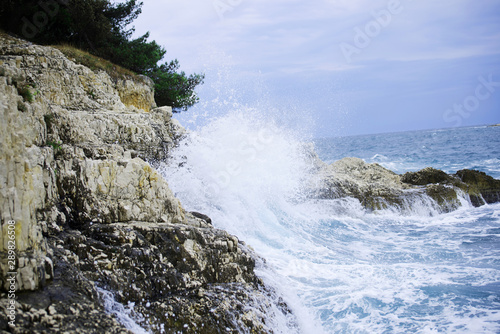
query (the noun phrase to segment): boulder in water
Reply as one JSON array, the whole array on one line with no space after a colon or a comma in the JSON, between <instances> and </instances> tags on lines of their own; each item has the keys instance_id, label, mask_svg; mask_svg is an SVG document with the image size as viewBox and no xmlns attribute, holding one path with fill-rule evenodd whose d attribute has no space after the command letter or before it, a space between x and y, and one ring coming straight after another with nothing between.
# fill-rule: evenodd
<instances>
[{"instance_id":1,"label":"boulder in water","mask_svg":"<svg viewBox=\"0 0 500 334\"><path fill-rule=\"evenodd\" d=\"M346 197L352 197L358 199L363 206L369 210L375 210L386 209L392 206L402 207L406 199L403 190L411 187L403 183L397 174L375 163L369 164L358 158L347 157L337 161L320 169L318 175L320 180L313 194L314 197L332 199Z\"/></svg>"},{"instance_id":2,"label":"boulder in water","mask_svg":"<svg viewBox=\"0 0 500 334\"><path fill-rule=\"evenodd\" d=\"M483 172L469 169L458 170L454 175L450 175L440 170L429 167L416 172L407 172L401 176L402 182L414 185L426 186L428 195L439 202L457 196L452 194L458 190L464 191L469 197L472 204L477 207L486 204L500 202L500 180L497 180Z\"/></svg>"},{"instance_id":3,"label":"boulder in water","mask_svg":"<svg viewBox=\"0 0 500 334\"><path fill-rule=\"evenodd\" d=\"M358 199L363 206L369 210L395 209L399 211L410 211L416 206L421 204L439 212L449 212L458 208L461 204L460 198L468 195L472 204L476 206L500 201L500 181L493 178L482 172L471 170L461 170L454 175L450 175L440 170L428 167L416 172L409 172L399 175L375 163L369 164L358 158L345 158L328 165L323 165L318 172L319 181L314 184L312 193L315 198L332 199L350 197Z\"/></svg>"}]
</instances>

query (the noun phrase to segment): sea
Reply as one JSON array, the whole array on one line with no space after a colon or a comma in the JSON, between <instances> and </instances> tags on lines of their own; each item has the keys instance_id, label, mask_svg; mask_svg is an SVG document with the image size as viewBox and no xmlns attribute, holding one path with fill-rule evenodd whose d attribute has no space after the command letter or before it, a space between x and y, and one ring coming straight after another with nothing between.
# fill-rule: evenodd
<instances>
[{"instance_id":1,"label":"sea","mask_svg":"<svg viewBox=\"0 0 500 334\"><path fill-rule=\"evenodd\" d=\"M440 212L424 201L406 210L395 208L373 212L365 210L355 198L311 199L306 190L315 174L309 153L312 148L324 162L329 163L345 157L358 157L369 163L377 163L399 174L432 166L452 174L463 168L479 170L500 179L500 127L482 126L315 139L305 142L303 136L258 113L232 112L215 118L206 124L190 131L159 169L186 210L201 212L210 216L215 227L226 230L251 247L260 258L256 271L266 284L276 291L276 299L283 298L293 312L295 320L291 322L287 317L270 317L267 322L274 333L500 333L500 203L474 208L464 196L461 208L449 213Z\"/></svg>"}]
</instances>

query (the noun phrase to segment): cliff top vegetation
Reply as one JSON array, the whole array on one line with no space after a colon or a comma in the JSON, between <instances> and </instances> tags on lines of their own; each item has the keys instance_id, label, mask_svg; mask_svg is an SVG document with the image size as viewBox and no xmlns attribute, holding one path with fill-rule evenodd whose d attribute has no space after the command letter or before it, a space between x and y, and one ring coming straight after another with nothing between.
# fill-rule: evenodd
<instances>
[{"instance_id":1,"label":"cliff top vegetation","mask_svg":"<svg viewBox=\"0 0 500 334\"><path fill-rule=\"evenodd\" d=\"M155 86L155 99L158 105L169 105L177 112L187 109L199 101L195 88L204 82L204 74L187 74L180 70L180 65L177 59L161 63L167 51L155 41L149 41L149 32L137 38L131 38L135 28L127 28L141 13L142 2L135 0L129 0L119 3L108 0L5 0L0 3L0 27L6 31L36 43L55 46L69 57L91 68L105 70L114 77L118 75L131 76L135 74L143 74L153 79Z\"/></svg>"}]
</instances>

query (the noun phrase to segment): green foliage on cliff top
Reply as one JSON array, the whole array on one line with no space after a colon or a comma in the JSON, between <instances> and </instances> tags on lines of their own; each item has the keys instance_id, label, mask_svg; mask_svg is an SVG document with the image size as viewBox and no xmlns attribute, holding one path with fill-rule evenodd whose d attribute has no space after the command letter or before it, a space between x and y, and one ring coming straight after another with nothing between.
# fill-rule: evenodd
<instances>
[{"instance_id":1,"label":"green foliage on cliff top","mask_svg":"<svg viewBox=\"0 0 500 334\"><path fill-rule=\"evenodd\" d=\"M158 105L171 105L175 111L185 110L199 101L194 89L203 82L204 74L187 75L183 72L179 72L179 62L175 60L158 65L166 54L166 50L154 41L148 41L149 32L138 38L132 39L134 28L126 28L141 13L142 1L130 0L120 3L116 3L110 0L2 0L0 4L0 28L37 43L64 45L60 49L69 56L92 68L101 68L111 72L116 65L140 74L150 76L155 83L155 97ZM77 48L109 61L110 65L74 51Z\"/></svg>"},{"instance_id":2,"label":"green foliage on cliff top","mask_svg":"<svg viewBox=\"0 0 500 334\"><path fill-rule=\"evenodd\" d=\"M134 78L137 74L130 70L123 67L117 65L109 61L91 54L88 52L79 49L67 44L61 45L52 45L52 47L56 48L62 52L67 58L75 62L86 66L93 70L103 70L107 72L113 79L121 79Z\"/></svg>"},{"instance_id":3,"label":"green foliage on cliff top","mask_svg":"<svg viewBox=\"0 0 500 334\"><path fill-rule=\"evenodd\" d=\"M195 87L199 84L203 82L204 76L199 74L193 74L188 76L183 72L178 72L179 68L179 64L176 59L168 64L166 63L160 66L149 73L149 75L155 83L155 98L157 103L161 105L168 105L172 106L173 110L187 110L187 107L193 105L199 101L198 97L194 92Z\"/></svg>"}]
</instances>

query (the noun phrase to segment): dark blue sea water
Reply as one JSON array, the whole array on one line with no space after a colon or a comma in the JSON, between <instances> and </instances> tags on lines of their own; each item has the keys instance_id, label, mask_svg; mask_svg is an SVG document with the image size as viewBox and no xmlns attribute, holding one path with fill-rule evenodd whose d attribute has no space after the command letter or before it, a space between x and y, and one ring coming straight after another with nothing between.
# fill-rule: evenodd
<instances>
[{"instance_id":1,"label":"dark blue sea water","mask_svg":"<svg viewBox=\"0 0 500 334\"><path fill-rule=\"evenodd\" d=\"M434 167L452 173L465 168L481 170L496 178L500 178L500 127L479 126L474 127L416 131L334 138L319 139L315 141L317 154L325 161L330 162L349 156L353 156L361 158L367 162L375 162L398 173L403 173L409 171L415 171L427 167Z\"/></svg>"},{"instance_id":2,"label":"dark blue sea water","mask_svg":"<svg viewBox=\"0 0 500 334\"><path fill-rule=\"evenodd\" d=\"M442 214L423 203L409 211L401 212L396 209L372 213L365 211L356 199L324 200L309 200L301 192L311 175L301 140L292 133L270 121L241 112L228 114L191 133L174 153L173 161L161 170L187 210L195 210L209 214L216 227L225 229L250 245L267 263L258 267L258 274L284 298L298 317L298 325L292 328L284 318L276 317L268 320L276 333L500 333L500 204L473 208L464 197L462 207L451 213ZM478 169L500 178L500 127L473 127L324 139L315 141L316 152L327 163L348 156L359 157L368 162L376 162L398 173L417 170L430 166L452 173L464 168ZM178 167L179 161L184 161L183 168Z\"/></svg>"}]
</instances>

